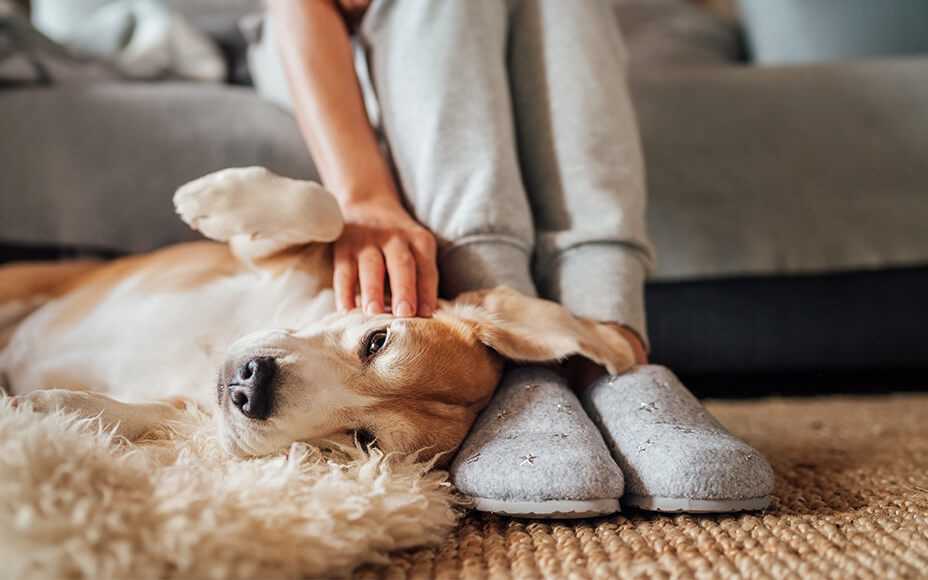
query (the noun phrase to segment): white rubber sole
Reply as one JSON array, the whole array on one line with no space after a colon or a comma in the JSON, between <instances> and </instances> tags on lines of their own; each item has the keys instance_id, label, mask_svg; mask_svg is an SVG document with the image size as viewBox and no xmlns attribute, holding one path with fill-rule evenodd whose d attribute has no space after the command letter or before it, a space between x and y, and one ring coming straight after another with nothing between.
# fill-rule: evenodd
<instances>
[{"instance_id":1,"label":"white rubber sole","mask_svg":"<svg viewBox=\"0 0 928 580\"><path fill-rule=\"evenodd\" d=\"M746 511L757 511L765 509L770 505L769 495L755 498L732 500L706 500L683 498L666 498L646 496L639 496L627 494L622 497L623 504L644 510L662 512L715 513L726 513Z\"/></svg>"},{"instance_id":2,"label":"white rubber sole","mask_svg":"<svg viewBox=\"0 0 928 580\"><path fill-rule=\"evenodd\" d=\"M618 512L620 508L618 499L572 500L554 500L533 502L527 501L508 501L474 497L474 508L479 511L515 517L538 519L574 519L596 517L608 515Z\"/></svg>"}]
</instances>

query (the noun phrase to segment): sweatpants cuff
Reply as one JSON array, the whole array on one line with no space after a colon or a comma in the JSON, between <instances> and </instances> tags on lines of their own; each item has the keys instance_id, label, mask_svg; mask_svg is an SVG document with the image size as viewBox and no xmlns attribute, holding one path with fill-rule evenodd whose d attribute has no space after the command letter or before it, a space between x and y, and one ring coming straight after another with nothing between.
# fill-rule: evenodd
<instances>
[{"instance_id":1,"label":"sweatpants cuff","mask_svg":"<svg viewBox=\"0 0 928 580\"><path fill-rule=\"evenodd\" d=\"M485 240L459 242L444 250L439 257L441 296L451 299L463 292L506 285L528 296L537 296L530 269L531 257L529 252L514 243L489 239Z\"/></svg>"},{"instance_id":2,"label":"sweatpants cuff","mask_svg":"<svg viewBox=\"0 0 928 580\"><path fill-rule=\"evenodd\" d=\"M600 321L616 322L628 327L639 335L649 350L644 307L644 285L647 272L643 259L638 256L636 251L622 244L608 243L591 243L577 246L566 250L553 261L551 271L539 274L539 289L543 297L559 302L576 315Z\"/></svg>"}]
</instances>

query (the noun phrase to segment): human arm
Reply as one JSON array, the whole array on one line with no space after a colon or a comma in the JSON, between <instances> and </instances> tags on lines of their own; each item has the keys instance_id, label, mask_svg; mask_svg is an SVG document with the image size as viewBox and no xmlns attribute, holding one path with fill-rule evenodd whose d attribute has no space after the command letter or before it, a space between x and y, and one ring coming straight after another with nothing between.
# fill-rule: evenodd
<instances>
[{"instance_id":1,"label":"human arm","mask_svg":"<svg viewBox=\"0 0 928 580\"><path fill-rule=\"evenodd\" d=\"M271 0L270 11L299 124L325 185L337 197L346 222L345 232L335 244L335 266L334 283L337 303L342 310L360 306L373 315L384 311L385 278L389 275L393 312L399 316L430 315L437 305L437 275L435 239L429 231L416 222L403 205L396 182L366 116L361 93L354 71L352 49L345 17L334 0ZM358 289L361 295L361 304L355 304Z\"/></svg>"}]
</instances>

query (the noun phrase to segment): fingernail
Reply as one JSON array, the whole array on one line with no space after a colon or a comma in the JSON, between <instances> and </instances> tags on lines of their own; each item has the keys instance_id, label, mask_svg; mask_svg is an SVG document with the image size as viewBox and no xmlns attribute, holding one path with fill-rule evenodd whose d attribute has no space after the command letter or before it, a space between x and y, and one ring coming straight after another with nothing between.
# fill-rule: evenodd
<instances>
[{"instance_id":1,"label":"fingernail","mask_svg":"<svg viewBox=\"0 0 928 580\"><path fill-rule=\"evenodd\" d=\"M371 301L366 304L365 308L365 312L370 315L375 315L380 313L381 309L378 303Z\"/></svg>"},{"instance_id":2,"label":"fingernail","mask_svg":"<svg viewBox=\"0 0 928 580\"><path fill-rule=\"evenodd\" d=\"M427 304L421 304L419 310L419 312L422 317L430 317L433 313L433 309L431 305Z\"/></svg>"},{"instance_id":3,"label":"fingernail","mask_svg":"<svg viewBox=\"0 0 928 580\"><path fill-rule=\"evenodd\" d=\"M410 303L406 301L400 301L394 309L394 315L398 317L410 317L414 315L414 311Z\"/></svg>"}]
</instances>

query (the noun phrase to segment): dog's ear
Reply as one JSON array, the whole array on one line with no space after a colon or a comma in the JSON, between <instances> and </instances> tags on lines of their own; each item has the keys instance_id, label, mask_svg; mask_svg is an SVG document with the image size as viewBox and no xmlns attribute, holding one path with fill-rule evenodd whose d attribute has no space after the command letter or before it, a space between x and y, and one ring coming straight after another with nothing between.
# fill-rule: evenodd
<instances>
[{"instance_id":1,"label":"dog's ear","mask_svg":"<svg viewBox=\"0 0 928 580\"><path fill-rule=\"evenodd\" d=\"M554 302L525 296L507 287L498 287L494 289L463 293L453 303L452 309L455 315L473 325L478 339L504 357L515 361L528 362L558 361L574 355L580 355L604 367L612 374L624 372L634 365L635 357L632 347L616 326L574 316L564 307Z\"/></svg>"}]
</instances>

